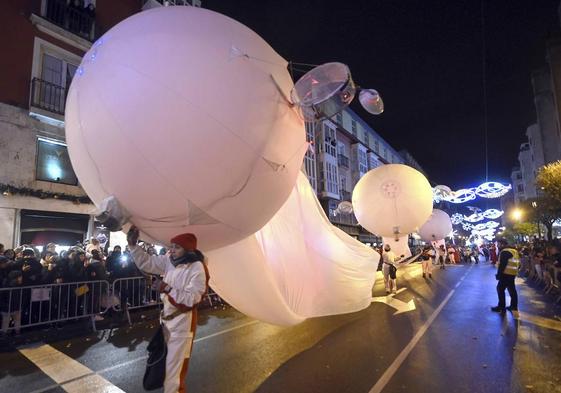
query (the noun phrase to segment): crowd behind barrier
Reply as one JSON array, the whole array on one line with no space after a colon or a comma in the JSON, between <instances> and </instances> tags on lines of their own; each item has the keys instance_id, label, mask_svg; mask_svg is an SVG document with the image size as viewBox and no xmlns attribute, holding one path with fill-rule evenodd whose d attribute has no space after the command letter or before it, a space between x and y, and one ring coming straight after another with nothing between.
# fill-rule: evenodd
<instances>
[{"instance_id":1,"label":"crowd behind barrier","mask_svg":"<svg viewBox=\"0 0 561 393\"><path fill-rule=\"evenodd\" d=\"M521 262L520 275L534 282L547 294L553 294L556 298L557 303L561 301L561 243L557 240L550 242L546 242L542 240L534 239L534 241L520 245L518 248L520 253Z\"/></svg>"},{"instance_id":2,"label":"crowd behind barrier","mask_svg":"<svg viewBox=\"0 0 561 393\"><path fill-rule=\"evenodd\" d=\"M129 310L157 306L161 303L159 293L151 288L153 276L141 274L126 248L124 253L118 245L110 252L102 248L98 241L94 239L88 244L80 244L58 253L56 244L49 243L41 252L35 247L26 245L6 250L0 245L0 300L1 334L12 332L18 335L23 328L41 325L58 325L68 321L83 318L90 318L95 331L95 322L111 316L125 314L130 324ZM205 304L212 306L225 304L211 289L205 299ZM144 249L151 254L155 254L156 250L151 244L143 244ZM165 254L166 250L161 248L160 253Z\"/></svg>"}]
</instances>

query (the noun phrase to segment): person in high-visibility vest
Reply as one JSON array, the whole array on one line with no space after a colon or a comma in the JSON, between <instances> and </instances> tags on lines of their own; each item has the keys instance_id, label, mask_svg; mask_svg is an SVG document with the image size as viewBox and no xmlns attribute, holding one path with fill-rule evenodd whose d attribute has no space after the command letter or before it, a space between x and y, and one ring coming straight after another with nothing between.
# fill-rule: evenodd
<instances>
[{"instance_id":1,"label":"person in high-visibility vest","mask_svg":"<svg viewBox=\"0 0 561 393\"><path fill-rule=\"evenodd\" d=\"M492 307L491 310L495 312L503 312L507 309L511 311L518 311L518 298L515 286L515 279L518 273L520 262L520 257L517 250L509 246L506 239L500 239L498 242L500 252L499 257L499 264L496 276L498 282L497 286L498 300L498 304L496 307ZM507 289L511 299L510 307L505 307L505 289Z\"/></svg>"}]
</instances>

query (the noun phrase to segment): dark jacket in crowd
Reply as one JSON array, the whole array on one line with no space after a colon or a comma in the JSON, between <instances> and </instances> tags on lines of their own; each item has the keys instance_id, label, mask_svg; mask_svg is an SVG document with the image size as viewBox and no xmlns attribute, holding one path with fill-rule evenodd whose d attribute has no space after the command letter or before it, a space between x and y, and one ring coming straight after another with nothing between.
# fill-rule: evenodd
<instances>
[{"instance_id":1,"label":"dark jacket in crowd","mask_svg":"<svg viewBox=\"0 0 561 393\"><path fill-rule=\"evenodd\" d=\"M9 291L0 291L0 312L13 312L21 310L22 290L13 290ZM16 288L22 286L22 272L18 270L13 270L7 275L6 288Z\"/></svg>"},{"instance_id":2,"label":"dark jacket in crowd","mask_svg":"<svg viewBox=\"0 0 561 393\"><path fill-rule=\"evenodd\" d=\"M21 270L23 278L23 286L27 286L40 285L42 278L42 266L40 262L34 257L24 257L24 258L16 260L14 270Z\"/></svg>"},{"instance_id":3,"label":"dark jacket in crowd","mask_svg":"<svg viewBox=\"0 0 561 393\"><path fill-rule=\"evenodd\" d=\"M64 280L66 282L76 282L85 281L85 269L84 262L79 258L82 253L78 253L71 256L68 260L68 266L66 270L66 274Z\"/></svg>"},{"instance_id":4,"label":"dark jacket in crowd","mask_svg":"<svg viewBox=\"0 0 561 393\"><path fill-rule=\"evenodd\" d=\"M107 280L107 276L105 268L100 260L94 259L92 258L90 262L86 268L85 271L86 280L88 281Z\"/></svg>"},{"instance_id":5,"label":"dark jacket in crowd","mask_svg":"<svg viewBox=\"0 0 561 393\"><path fill-rule=\"evenodd\" d=\"M10 273L12 266L12 262L3 256L0 256L0 288L7 286L8 274Z\"/></svg>"}]
</instances>

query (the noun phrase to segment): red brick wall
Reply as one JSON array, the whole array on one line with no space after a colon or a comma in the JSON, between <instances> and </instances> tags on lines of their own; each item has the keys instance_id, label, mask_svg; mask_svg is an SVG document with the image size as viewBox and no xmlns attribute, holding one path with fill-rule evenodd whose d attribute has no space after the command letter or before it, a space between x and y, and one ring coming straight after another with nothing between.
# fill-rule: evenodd
<instances>
[{"instance_id":1,"label":"red brick wall","mask_svg":"<svg viewBox=\"0 0 561 393\"><path fill-rule=\"evenodd\" d=\"M97 37L108 31L111 27L130 16L141 11L142 0L96 0L96 22L98 30L96 32Z\"/></svg>"}]
</instances>

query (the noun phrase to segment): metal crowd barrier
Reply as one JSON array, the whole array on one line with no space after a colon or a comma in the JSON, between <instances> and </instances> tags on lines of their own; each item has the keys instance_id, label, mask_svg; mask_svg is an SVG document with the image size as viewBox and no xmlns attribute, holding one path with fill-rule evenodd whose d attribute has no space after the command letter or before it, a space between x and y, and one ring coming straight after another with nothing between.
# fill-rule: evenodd
<instances>
[{"instance_id":1,"label":"metal crowd barrier","mask_svg":"<svg viewBox=\"0 0 561 393\"><path fill-rule=\"evenodd\" d=\"M129 310L158 305L161 303L160 296L158 292L151 289L151 280L143 276L136 277L119 278L114 280L109 298L110 305L114 311L122 311L126 314L129 325L131 322Z\"/></svg>"},{"instance_id":2,"label":"metal crowd barrier","mask_svg":"<svg viewBox=\"0 0 561 393\"><path fill-rule=\"evenodd\" d=\"M104 280L6 288L0 288L0 314L2 319L1 330L5 333L13 329L18 333L23 328L47 324L53 324L83 318L90 318L93 330L96 330L95 323L96 317L111 310L124 313L130 325L131 321L129 310L161 305L160 294L151 289L150 279L144 276L117 278L111 283ZM212 307L225 304L218 294L210 289L204 300Z\"/></svg>"},{"instance_id":3,"label":"metal crowd barrier","mask_svg":"<svg viewBox=\"0 0 561 393\"><path fill-rule=\"evenodd\" d=\"M104 280L97 281L78 282L7 288L0 288L0 310L2 318L2 333L14 329L18 334L21 328L54 323L88 317L92 317L92 324L95 330L94 316L107 310L104 304L104 295L108 293L110 283Z\"/></svg>"}]
</instances>

